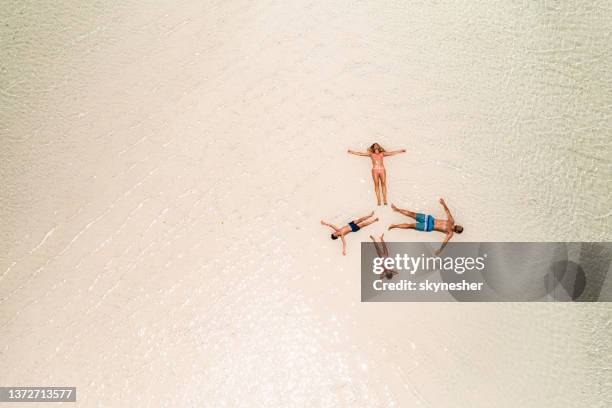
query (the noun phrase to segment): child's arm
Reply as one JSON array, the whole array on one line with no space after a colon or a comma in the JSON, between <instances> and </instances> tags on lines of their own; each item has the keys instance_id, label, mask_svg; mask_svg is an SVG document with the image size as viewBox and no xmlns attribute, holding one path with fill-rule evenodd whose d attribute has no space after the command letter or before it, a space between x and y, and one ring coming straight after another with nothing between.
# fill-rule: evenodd
<instances>
[{"instance_id":1,"label":"child's arm","mask_svg":"<svg viewBox=\"0 0 612 408\"><path fill-rule=\"evenodd\" d=\"M368 152L360 152L354 151L350 149L348 149L348 153L351 154L359 156L369 157L371 154Z\"/></svg>"},{"instance_id":2,"label":"child's arm","mask_svg":"<svg viewBox=\"0 0 612 408\"><path fill-rule=\"evenodd\" d=\"M342 249L342 254L345 255L346 255L346 243L344 235L341 236L342 244L343 248Z\"/></svg>"},{"instance_id":3,"label":"child's arm","mask_svg":"<svg viewBox=\"0 0 612 408\"><path fill-rule=\"evenodd\" d=\"M339 229L339 228L332 224L326 222L322 220L321 219L321 224L327 226L331 228L335 231L338 231Z\"/></svg>"},{"instance_id":4,"label":"child's arm","mask_svg":"<svg viewBox=\"0 0 612 408\"><path fill-rule=\"evenodd\" d=\"M435 255L439 255L444 249L452 237L453 236L453 232L449 232L451 233L448 233L440 248L435 252Z\"/></svg>"},{"instance_id":5,"label":"child's arm","mask_svg":"<svg viewBox=\"0 0 612 408\"><path fill-rule=\"evenodd\" d=\"M406 149L402 149L400 150L387 152L383 152L383 156L391 156L406 152Z\"/></svg>"},{"instance_id":6,"label":"child's arm","mask_svg":"<svg viewBox=\"0 0 612 408\"><path fill-rule=\"evenodd\" d=\"M446 204L444 199L442 198L441 197L439 201L447 215L448 219L452 222L454 222L454 219L451 214L449 209Z\"/></svg>"},{"instance_id":7,"label":"child's arm","mask_svg":"<svg viewBox=\"0 0 612 408\"><path fill-rule=\"evenodd\" d=\"M384 253L382 247L379 247L379 246L375 239L371 234L370 236L371 240L372 240L375 247L375 249L377 253L378 257L383 257Z\"/></svg>"},{"instance_id":8,"label":"child's arm","mask_svg":"<svg viewBox=\"0 0 612 408\"><path fill-rule=\"evenodd\" d=\"M389 252L386 243L384 240L384 234L382 234L380 238L382 245L383 252L386 258L387 256L388 258Z\"/></svg>"}]
</instances>

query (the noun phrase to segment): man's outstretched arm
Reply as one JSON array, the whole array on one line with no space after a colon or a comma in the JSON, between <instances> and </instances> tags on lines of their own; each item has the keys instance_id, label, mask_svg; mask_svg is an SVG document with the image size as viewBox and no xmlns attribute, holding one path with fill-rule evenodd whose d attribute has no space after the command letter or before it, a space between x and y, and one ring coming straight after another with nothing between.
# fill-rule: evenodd
<instances>
[{"instance_id":1,"label":"man's outstretched arm","mask_svg":"<svg viewBox=\"0 0 612 408\"><path fill-rule=\"evenodd\" d=\"M449 232L451 233L448 233L440 248L434 253L437 255L439 255L444 249L452 237L453 236L453 232Z\"/></svg>"},{"instance_id":2,"label":"man's outstretched arm","mask_svg":"<svg viewBox=\"0 0 612 408\"><path fill-rule=\"evenodd\" d=\"M441 199L439 201L447 215L448 219L454 222L454 219L452 215L443 198L439 198Z\"/></svg>"},{"instance_id":3,"label":"man's outstretched arm","mask_svg":"<svg viewBox=\"0 0 612 408\"><path fill-rule=\"evenodd\" d=\"M342 246L342 254L345 255L346 255L346 244L345 237L343 236L341 236L342 244L343 248Z\"/></svg>"}]
</instances>

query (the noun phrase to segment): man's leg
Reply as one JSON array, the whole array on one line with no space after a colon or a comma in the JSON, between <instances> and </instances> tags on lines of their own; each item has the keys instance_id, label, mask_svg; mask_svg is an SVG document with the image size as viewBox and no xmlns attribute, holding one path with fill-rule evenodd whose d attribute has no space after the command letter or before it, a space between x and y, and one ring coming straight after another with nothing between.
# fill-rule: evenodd
<instances>
[{"instance_id":1,"label":"man's leg","mask_svg":"<svg viewBox=\"0 0 612 408\"><path fill-rule=\"evenodd\" d=\"M416 229L416 223L409 223L411 224L406 223L404 224L393 224L388 227L389 230L396 228L407 229Z\"/></svg>"},{"instance_id":2,"label":"man's leg","mask_svg":"<svg viewBox=\"0 0 612 408\"><path fill-rule=\"evenodd\" d=\"M393 210L411 218L416 219L416 213L408 210L401 209L392 204L391 207Z\"/></svg>"}]
</instances>

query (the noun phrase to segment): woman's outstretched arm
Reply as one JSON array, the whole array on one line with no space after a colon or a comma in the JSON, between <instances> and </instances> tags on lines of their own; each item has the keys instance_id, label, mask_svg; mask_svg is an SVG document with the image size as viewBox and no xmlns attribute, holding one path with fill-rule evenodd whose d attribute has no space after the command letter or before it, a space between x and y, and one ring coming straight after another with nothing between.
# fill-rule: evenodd
<instances>
[{"instance_id":1,"label":"woman's outstretched arm","mask_svg":"<svg viewBox=\"0 0 612 408\"><path fill-rule=\"evenodd\" d=\"M354 151L350 149L348 149L348 153L351 154L361 156L369 157L371 154L368 152L360 152Z\"/></svg>"},{"instance_id":2,"label":"woman's outstretched arm","mask_svg":"<svg viewBox=\"0 0 612 408\"><path fill-rule=\"evenodd\" d=\"M406 152L406 149L401 149L401 150L385 152L382 154L385 156L391 156Z\"/></svg>"}]
</instances>

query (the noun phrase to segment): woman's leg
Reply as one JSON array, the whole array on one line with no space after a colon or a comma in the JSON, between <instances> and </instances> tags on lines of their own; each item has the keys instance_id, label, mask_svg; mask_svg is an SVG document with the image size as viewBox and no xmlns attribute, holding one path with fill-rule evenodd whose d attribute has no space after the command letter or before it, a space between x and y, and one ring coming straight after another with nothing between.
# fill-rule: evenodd
<instances>
[{"instance_id":1,"label":"woman's leg","mask_svg":"<svg viewBox=\"0 0 612 408\"><path fill-rule=\"evenodd\" d=\"M394 224L390 225L388 229L390 230L395 228L408 229L416 229L416 223L412 223L410 224Z\"/></svg>"},{"instance_id":2,"label":"woman's leg","mask_svg":"<svg viewBox=\"0 0 612 408\"><path fill-rule=\"evenodd\" d=\"M374 185L376 195L377 199L377 203L380 207L381 204L381 201L379 184L378 177L378 173L376 170L372 170L372 174Z\"/></svg>"},{"instance_id":3,"label":"woman's leg","mask_svg":"<svg viewBox=\"0 0 612 408\"><path fill-rule=\"evenodd\" d=\"M379 176L382 188L383 200L384 205L387 205L387 195L386 176L386 170L382 170L382 171Z\"/></svg>"}]
</instances>

